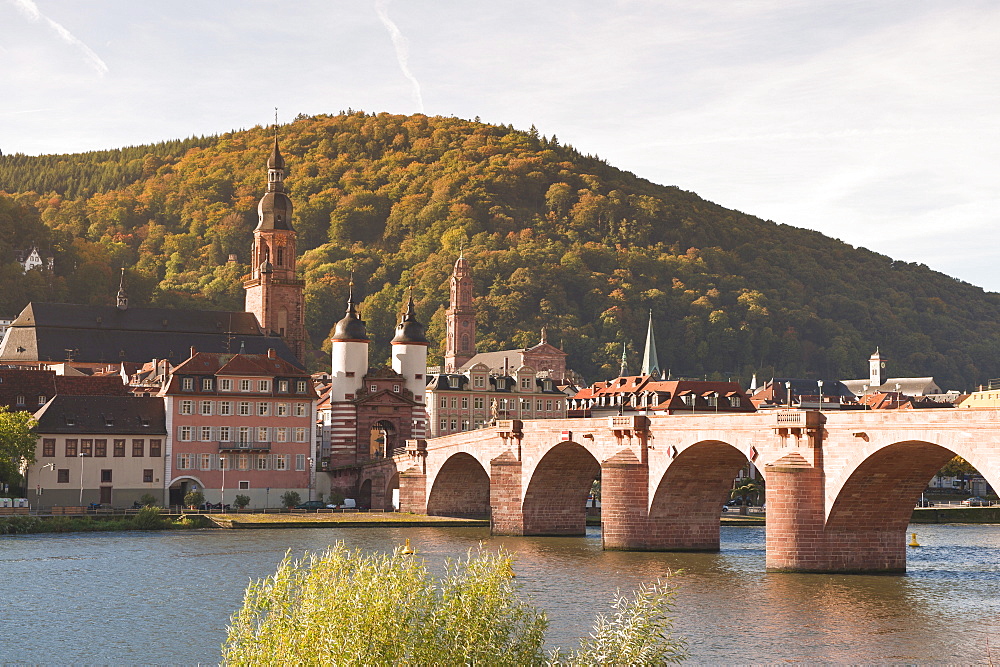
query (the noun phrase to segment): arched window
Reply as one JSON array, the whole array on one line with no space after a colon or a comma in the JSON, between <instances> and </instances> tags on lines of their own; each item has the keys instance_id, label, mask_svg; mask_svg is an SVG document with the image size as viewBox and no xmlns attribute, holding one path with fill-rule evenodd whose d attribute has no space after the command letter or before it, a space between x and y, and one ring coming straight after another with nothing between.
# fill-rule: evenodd
<instances>
[{"instance_id":1,"label":"arched window","mask_svg":"<svg viewBox=\"0 0 1000 667\"><path fill-rule=\"evenodd\" d=\"M470 342L468 334L463 334L461 340L460 350L464 352L470 350Z\"/></svg>"}]
</instances>

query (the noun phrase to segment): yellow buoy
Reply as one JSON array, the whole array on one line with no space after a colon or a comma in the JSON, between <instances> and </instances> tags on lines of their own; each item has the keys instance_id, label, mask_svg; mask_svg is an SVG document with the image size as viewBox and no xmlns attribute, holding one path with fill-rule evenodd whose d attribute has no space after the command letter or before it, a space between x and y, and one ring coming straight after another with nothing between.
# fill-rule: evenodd
<instances>
[{"instance_id":1,"label":"yellow buoy","mask_svg":"<svg viewBox=\"0 0 1000 667\"><path fill-rule=\"evenodd\" d=\"M415 553L415 550L411 547L409 538L406 538L404 546L400 554L407 555L411 555Z\"/></svg>"},{"instance_id":2,"label":"yellow buoy","mask_svg":"<svg viewBox=\"0 0 1000 667\"><path fill-rule=\"evenodd\" d=\"M911 541L910 541L908 546L911 547L918 547L922 546L917 542L916 536L916 532L912 533L911 534Z\"/></svg>"}]
</instances>

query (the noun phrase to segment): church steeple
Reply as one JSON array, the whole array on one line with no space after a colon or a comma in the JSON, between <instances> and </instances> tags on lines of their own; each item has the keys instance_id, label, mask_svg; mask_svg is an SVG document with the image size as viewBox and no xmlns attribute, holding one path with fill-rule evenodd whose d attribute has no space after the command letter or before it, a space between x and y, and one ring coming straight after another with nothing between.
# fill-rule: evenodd
<instances>
[{"instance_id":1,"label":"church steeple","mask_svg":"<svg viewBox=\"0 0 1000 667\"><path fill-rule=\"evenodd\" d=\"M475 311L473 305L473 282L467 260L464 259L464 248L455 264L450 281L450 305L446 313L446 323L447 327L446 338L445 365L446 371L457 370L476 354Z\"/></svg>"},{"instance_id":2,"label":"church steeple","mask_svg":"<svg viewBox=\"0 0 1000 667\"><path fill-rule=\"evenodd\" d=\"M660 374L660 369L657 355L654 335L653 330L653 323L652 310L650 310L648 328L641 370L642 375L656 375L658 378Z\"/></svg>"},{"instance_id":3,"label":"church steeple","mask_svg":"<svg viewBox=\"0 0 1000 667\"><path fill-rule=\"evenodd\" d=\"M279 335L283 337L300 362L304 361L306 338L304 323L304 282L296 277L296 235L291 223L293 210L292 201L285 192L284 179L285 161L280 152L276 128L273 148L267 160L267 189L258 205L258 224L254 231L254 241L250 263L252 273L243 281L246 292L246 310L255 314L265 332Z\"/></svg>"},{"instance_id":4,"label":"church steeple","mask_svg":"<svg viewBox=\"0 0 1000 667\"><path fill-rule=\"evenodd\" d=\"M123 266L121 270L120 286L117 295L117 308L122 311L128 310L128 300L124 285L124 280L125 270Z\"/></svg>"}]
</instances>

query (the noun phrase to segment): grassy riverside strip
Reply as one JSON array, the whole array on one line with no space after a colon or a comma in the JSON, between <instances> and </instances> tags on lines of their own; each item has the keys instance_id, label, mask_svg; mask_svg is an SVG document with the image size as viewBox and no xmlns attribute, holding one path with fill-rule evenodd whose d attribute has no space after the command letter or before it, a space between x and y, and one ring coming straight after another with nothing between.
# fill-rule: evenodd
<instances>
[{"instance_id":1,"label":"grassy riverside strip","mask_svg":"<svg viewBox=\"0 0 1000 667\"><path fill-rule=\"evenodd\" d=\"M334 526L347 527L402 526L415 527L476 527L489 526L489 520L431 516L395 512L381 513L366 513L306 514L242 514L236 515L224 514L196 515L203 517L219 528L244 529L275 528L297 528L310 527L321 528Z\"/></svg>"},{"instance_id":2,"label":"grassy riverside strip","mask_svg":"<svg viewBox=\"0 0 1000 667\"><path fill-rule=\"evenodd\" d=\"M0 516L0 535L11 534L28 534L51 533L125 531L183 529L205 527L207 523L181 516L177 518L162 514L159 508L145 508L136 513L124 516L120 515L58 515L50 516L20 515Z\"/></svg>"}]
</instances>

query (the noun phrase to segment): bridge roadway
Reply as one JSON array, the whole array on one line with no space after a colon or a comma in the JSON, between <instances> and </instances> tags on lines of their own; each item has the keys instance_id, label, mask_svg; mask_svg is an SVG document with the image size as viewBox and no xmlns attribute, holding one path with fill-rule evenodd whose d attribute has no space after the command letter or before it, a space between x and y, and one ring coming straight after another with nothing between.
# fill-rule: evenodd
<instances>
[{"instance_id":1,"label":"bridge roadway","mask_svg":"<svg viewBox=\"0 0 1000 667\"><path fill-rule=\"evenodd\" d=\"M582 535L585 531L585 504L594 478L602 479L602 537L605 550L719 550L719 508L728 497L734 477L750 459L765 477L767 500L766 568L770 571L897 573L906 571L906 528L919 496L936 472L955 454L967 459L996 488L1000 488L1000 411L992 409L930 409L887 411L770 411L746 415L700 414L661 416L621 416L567 420L501 421L490 427L428 440L408 440L406 452L384 462L382 471L369 476L374 507L386 502L398 480L401 510L432 515L490 516L494 535Z\"/></svg>"}]
</instances>

